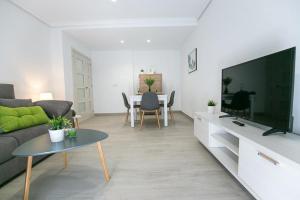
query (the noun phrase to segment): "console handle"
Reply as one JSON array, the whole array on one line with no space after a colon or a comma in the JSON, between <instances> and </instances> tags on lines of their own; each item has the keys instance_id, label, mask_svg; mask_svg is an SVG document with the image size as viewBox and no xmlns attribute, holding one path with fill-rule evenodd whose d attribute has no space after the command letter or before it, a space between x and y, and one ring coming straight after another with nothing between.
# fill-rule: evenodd
<instances>
[{"instance_id":1,"label":"console handle","mask_svg":"<svg viewBox=\"0 0 300 200\"><path fill-rule=\"evenodd\" d=\"M258 156L259 156L270 162L275 165L279 165L279 162L275 160L267 155L261 152L258 152Z\"/></svg>"}]
</instances>

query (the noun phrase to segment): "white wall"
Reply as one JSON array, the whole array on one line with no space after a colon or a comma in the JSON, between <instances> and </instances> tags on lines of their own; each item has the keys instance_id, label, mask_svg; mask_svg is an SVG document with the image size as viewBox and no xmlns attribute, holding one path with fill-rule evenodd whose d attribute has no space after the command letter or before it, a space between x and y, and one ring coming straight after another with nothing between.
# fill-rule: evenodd
<instances>
[{"instance_id":1,"label":"white wall","mask_svg":"<svg viewBox=\"0 0 300 200\"><path fill-rule=\"evenodd\" d=\"M249 1L229 0L225 1L219 0L214 0L199 22L199 26L186 41L182 49L181 55L182 61L181 65L182 69L182 110L191 117L195 111L206 111L206 104L208 99L216 99L220 105L221 84L221 68L230 66L284 49L295 46L300 49L300 28L299 24L300 14L300 1L296 0L277 1L269 0L255 0ZM300 68L299 64L300 56L299 50L297 53L296 72L294 114L295 119L294 126L296 132L300 132L300 101ZM198 48L198 70L190 74L187 73L187 54L194 48Z\"/></svg>"},{"instance_id":2,"label":"white wall","mask_svg":"<svg viewBox=\"0 0 300 200\"><path fill-rule=\"evenodd\" d=\"M91 58L91 52L85 46L68 35L64 34L62 30L50 28L19 8L7 1L0 1L0 25L1 29L0 34L0 83L11 83L15 85L16 98L31 98L38 101L40 92L52 92L55 99L62 99L73 100L72 53L72 48Z\"/></svg>"},{"instance_id":3,"label":"white wall","mask_svg":"<svg viewBox=\"0 0 300 200\"><path fill-rule=\"evenodd\" d=\"M2 83L11 83L15 85L16 98L29 98L38 99L41 92L52 90L51 83L51 66L50 47L50 29L45 25L13 5L6 1L0 1L0 81Z\"/></svg>"},{"instance_id":4,"label":"white wall","mask_svg":"<svg viewBox=\"0 0 300 200\"><path fill-rule=\"evenodd\" d=\"M92 56L93 64L93 75L94 101L95 113L118 113L123 112L126 110L123 104L121 93L124 92L128 95L134 94L138 89L138 75L142 67L146 71L152 68L158 73L163 73L163 91L168 95L172 90L176 90L174 110L180 110L180 64L180 52L175 50L162 50L140 51L133 51L125 50L123 51L105 51L93 52Z\"/></svg>"}]
</instances>

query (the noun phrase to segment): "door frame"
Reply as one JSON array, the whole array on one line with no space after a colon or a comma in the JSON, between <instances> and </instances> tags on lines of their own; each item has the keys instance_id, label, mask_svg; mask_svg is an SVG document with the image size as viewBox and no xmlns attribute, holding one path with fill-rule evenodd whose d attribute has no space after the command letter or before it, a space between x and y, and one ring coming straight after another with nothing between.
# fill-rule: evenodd
<instances>
[{"instance_id":1,"label":"door frame","mask_svg":"<svg viewBox=\"0 0 300 200\"><path fill-rule=\"evenodd\" d=\"M73 87L73 98L75 111L78 111L78 102L76 80L75 60L76 58L80 58L90 66L89 77L90 75L90 100L91 112L89 113L76 113L81 115L80 121L83 121L88 119L94 116L94 107L93 90L93 86L92 67L92 63L91 58L90 58L79 51L73 48L71 49L72 63L72 69Z\"/></svg>"}]
</instances>

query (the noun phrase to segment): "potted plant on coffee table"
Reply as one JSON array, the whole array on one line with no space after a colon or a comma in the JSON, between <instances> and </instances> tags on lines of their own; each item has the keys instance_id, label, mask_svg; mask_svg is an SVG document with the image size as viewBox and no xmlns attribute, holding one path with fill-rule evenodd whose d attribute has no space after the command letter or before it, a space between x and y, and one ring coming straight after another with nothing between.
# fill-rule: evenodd
<instances>
[{"instance_id":1,"label":"potted plant on coffee table","mask_svg":"<svg viewBox=\"0 0 300 200\"><path fill-rule=\"evenodd\" d=\"M216 102L212 100L209 100L208 103L208 113L213 114L215 113Z\"/></svg>"},{"instance_id":2,"label":"potted plant on coffee table","mask_svg":"<svg viewBox=\"0 0 300 200\"><path fill-rule=\"evenodd\" d=\"M148 87L148 91L151 92L151 86L154 84L155 80L150 77L150 78L145 79L145 83Z\"/></svg>"},{"instance_id":3,"label":"potted plant on coffee table","mask_svg":"<svg viewBox=\"0 0 300 200\"><path fill-rule=\"evenodd\" d=\"M60 116L56 117L53 117L53 119L49 120L48 124L49 128L49 133L51 142L60 142L64 140L64 130L67 128L71 128L72 126L72 125L71 121L64 117Z\"/></svg>"}]
</instances>

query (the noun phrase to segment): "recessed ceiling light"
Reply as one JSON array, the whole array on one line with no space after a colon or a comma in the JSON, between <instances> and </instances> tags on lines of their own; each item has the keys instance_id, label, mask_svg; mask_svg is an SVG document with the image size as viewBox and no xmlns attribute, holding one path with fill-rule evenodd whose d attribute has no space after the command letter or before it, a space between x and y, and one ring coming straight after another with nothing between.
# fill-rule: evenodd
<instances>
[{"instance_id":1,"label":"recessed ceiling light","mask_svg":"<svg viewBox=\"0 0 300 200\"><path fill-rule=\"evenodd\" d=\"M126 42L123 40L121 40L120 43L123 44Z\"/></svg>"},{"instance_id":2,"label":"recessed ceiling light","mask_svg":"<svg viewBox=\"0 0 300 200\"><path fill-rule=\"evenodd\" d=\"M113 2L117 2L117 0L110 0Z\"/></svg>"},{"instance_id":3,"label":"recessed ceiling light","mask_svg":"<svg viewBox=\"0 0 300 200\"><path fill-rule=\"evenodd\" d=\"M151 43L151 40L149 39L145 41L148 43Z\"/></svg>"}]
</instances>

